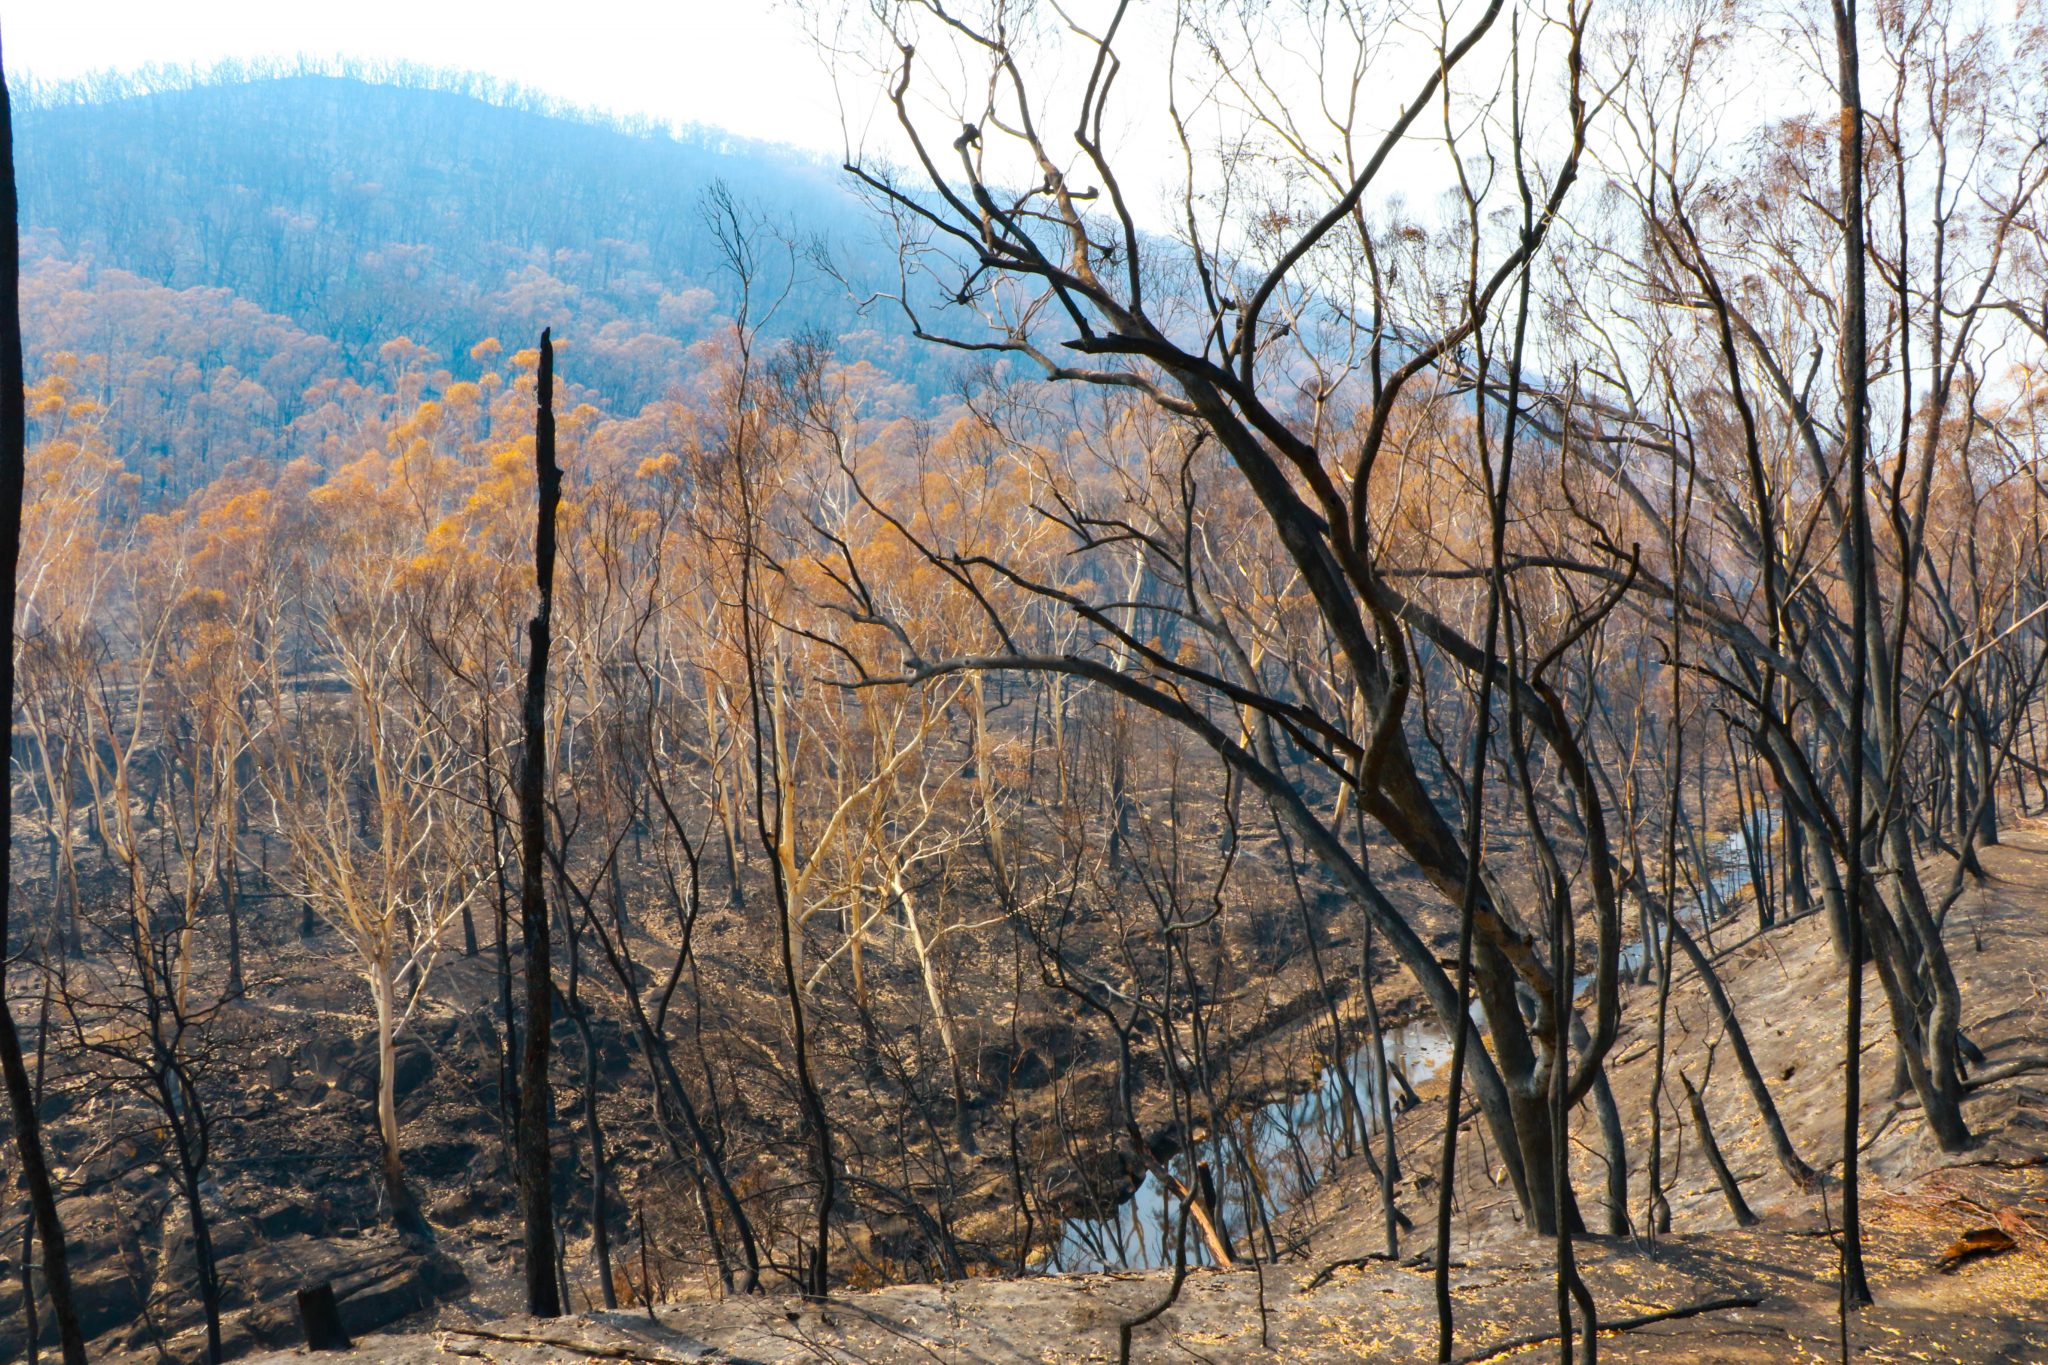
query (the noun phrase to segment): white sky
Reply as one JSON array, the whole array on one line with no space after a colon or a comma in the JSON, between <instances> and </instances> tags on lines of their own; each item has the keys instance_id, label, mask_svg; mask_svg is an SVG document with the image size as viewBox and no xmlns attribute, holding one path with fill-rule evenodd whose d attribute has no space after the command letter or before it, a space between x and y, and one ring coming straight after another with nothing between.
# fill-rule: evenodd
<instances>
[{"instance_id":1,"label":"white sky","mask_svg":"<svg viewBox=\"0 0 2048 1365\"><path fill-rule=\"evenodd\" d=\"M57 81L100 70L131 70L151 63L207 65L220 59L304 55L395 60L488 73L582 105L619 113L719 126L740 134L837 154L843 145L831 81L789 6L776 0L355 0L342 5L305 0L0 0L0 31L8 70Z\"/></svg>"},{"instance_id":2,"label":"white sky","mask_svg":"<svg viewBox=\"0 0 2048 1365\"><path fill-rule=\"evenodd\" d=\"M487 73L587 108L681 124L700 124L812 151L836 162L849 146L861 161L907 159L907 147L884 96L898 58L892 46L850 34L838 84L790 0L179 0L0 0L0 28L8 71L51 81L157 64L206 66L225 58L360 58ZM1164 118L1170 61L1199 154L1233 142L1244 100L1196 75L1193 44L1175 45L1171 5L1135 6L1118 43L1124 61L1105 133L1136 218L1158 231L1180 222L1181 150ZM940 157L964 117L977 117L990 87L978 52L971 61L928 22L919 33L912 111ZM1057 13L1073 13L1091 30L1105 22L1115 0L1082 0L1050 9L1043 25L1051 42L1026 61L1045 128L1069 128L1093 55L1052 21ZM1375 69L1364 85L1363 132L1390 118L1427 62L1427 34L1397 26L1374 38ZM1306 110L1310 140L1328 140L1314 104L1322 80L1349 70L1341 55L1327 74L1304 69L1314 43L1270 44L1270 35L1253 43L1287 101ZM1427 129L1396 156L1386 183L1403 188L1410 204L1425 204L1451 180L1442 148ZM986 168L995 183L1025 183L1038 172L1010 146ZM1475 81L1498 81L1501 64L1474 57ZM1448 0L1461 26L1483 0ZM1488 40L1497 48L1507 40L1504 22ZM1433 15L1432 0L1417 0L1417 16ZM1342 105L1344 92L1326 86L1320 93Z\"/></svg>"}]
</instances>

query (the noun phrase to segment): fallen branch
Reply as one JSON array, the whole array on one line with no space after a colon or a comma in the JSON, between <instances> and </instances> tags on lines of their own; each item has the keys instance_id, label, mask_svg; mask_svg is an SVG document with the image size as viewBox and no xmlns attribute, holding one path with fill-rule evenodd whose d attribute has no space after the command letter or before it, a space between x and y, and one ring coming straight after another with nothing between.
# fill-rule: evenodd
<instances>
[{"instance_id":1,"label":"fallen branch","mask_svg":"<svg viewBox=\"0 0 2048 1365\"><path fill-rule=\"evenodd\" d=\"M1662 1322L1688 1318L1711 1312L1760 1306L1762 1299L1752 1296L1731 1296L1632 1317L1602 1321L1596 1325L1600 1333L1623 1332ZM1454 1365L1475 1365L1513 1351L1558 1340L1560 1333L1553 1332L1526 1336L1499 1343L1482 1351L1458 1358Z\"/></svg>"},{"instance_id":2,"label":"fallen branch","mask_svg":"<svg viewBox=\"0 0 2048 1365\"><path fill-rule=\"evenodd\" d=\"M1385 1252L1372 1252L1361 1256L1337 1260L1321 1268L1298 1292L1305 1294L1314 1292L1328 1282L1339 1269L1363 1269L1373 1261L1392 1261L1392 1257Z\"/></svg>"},{"instance_id":3,"label":"fallen branch","mask_svg":"<svg viewBox=\"0 0 2048 1365\"><path fill-rule=\"evenodd\" d=\"M464 1328L450 1327L438 1329L441 1336L464 1336L510 1344L549 1347L594 1358L632 1362L636 1365L702 1365L701 1361L685 1361L679 1357L651 1354L625 1347L587 1344L545 1336L499 1333L479 1328Z\"/></svg>"},{"instance_id":4,"label":"fallen branch","mask_svg":"<svg viewBox=\"0 0 2048 1365\"><path fill-rule=\"evenodd\" d=\"M2048 1071L2048 1055L2034 1053L2011 1058L1983 1067L1963 1081L1962 1087L1967 1094L2001 1081L2024 1075Z\"/></svg>"},{"instance_id":5,"label":"fallen branch","mask_svg":"<svg viewBox=\"0 0 2048 1365\"><path fill-rule=\"evenodd\" d=\"M2022 1055L1982 1067L1962 1080L1961 1088L1966 1098L1994 1084L2022 1076L2048 1072L2048 1054L2031 1053ZM1895 1100L1894 1107L1901 1109L1915 1109L1921 1106L1918 1093L1909 1092Z\"/></svg>"},{"instance_id":6,"label":"fallen branch","mask_svg":"<svg viewBox=\"0 0 2048 1365\"><path fill-rule=\"evenodd\" d=\"M1937 1264L1937 1270L1945 1274L1954 1274L1966 1264L2017 1250L2019 1242L2003 1227L1987 1227L1969 1230L1959 1239L1944 1250Z\"/></svg>"}]
</instances>

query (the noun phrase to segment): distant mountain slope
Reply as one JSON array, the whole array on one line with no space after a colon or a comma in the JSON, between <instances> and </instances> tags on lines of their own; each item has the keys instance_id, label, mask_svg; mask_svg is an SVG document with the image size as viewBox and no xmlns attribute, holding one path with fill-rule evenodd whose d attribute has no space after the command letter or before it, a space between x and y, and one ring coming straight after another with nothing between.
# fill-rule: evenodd
<instances>
[{"instance_id":1,"label":"distant mountain slope","mask_svg":"<svg viewBox=\"0 0 2048 1365\"><path fill-rule=\"evenodd\" d=\"M333 346L331 361L359 380L378 374L383 343L406 335L463 375L469 347L489 335L522 346L546 324L566 340L582 380L611 405L629 408L658 395L682 362L685 348L732 306L736 287L702 215L706 188L722 180L738 202L791 240L764 254L765 290L776 295L798 274L772 330L815 328L842 339L842 348L914 382L931 376L910 363L897 321L884 310L863 318L842 286L803 266L802 257L822 244L853 279L886 278L894 263L836 169L790 151L707 132L679 138L498 105L449 90L382 85L339 76L299 76L188 87L94 103L32 105L19 113L16 136L28 272L63 271L32 292L27 327L31 354L105 348L110 316L135 316L134 296L148 288L230 290L234 306L274 315L264 330L297 330ZM210 328L157 326L175 358L253 376L257 358L193 353ZM230 301L184 294L164 296L172 312L220 312ZM105 315L91 301L102 288L130 300ZM270 390L287 421L299 395Z\"/></svg>"}]
</instances>

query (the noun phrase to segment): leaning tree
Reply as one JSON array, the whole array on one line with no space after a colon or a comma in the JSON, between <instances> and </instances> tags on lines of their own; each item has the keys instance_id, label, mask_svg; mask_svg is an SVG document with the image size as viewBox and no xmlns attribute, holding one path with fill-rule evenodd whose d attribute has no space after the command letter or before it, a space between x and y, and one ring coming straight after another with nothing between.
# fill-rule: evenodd
<instances>
[{"instance_id":1,"label":"leaning tree","mask_svg":"<svg viewBox=\"0 0 2048 1365\"><path fill-rule=\"evenodd\" d=\"M1344 5L1179 4L1170 18L1107 5L1094 32L1028 0L994 0L971 7L887 3L839 49L867 44L907 170L853 153L847 167L900 232L902 275L892 294L918 338L972 355L992 377L1029 373L1077 391L1100 431L1157 419L1174 454L1089 483L1049 483L1039 508L1100 571L1070 583L875 508L984 612L982 650L933 650L854 574L844 609L896 639L905 678L1010 669L1065 675L1190 731L1258 794L1370 919L1458 1039L1476 991L1488 1041L1469 1050L1470 1080L1529 1223L1546 1231L1578 1224L1553 1111L1604 1090L1602 1063L1617 1029L1620 919L1605 807L1564 693L1546 675L1611 608L1616 594L1596 586L1555 610L1515 612L1514 649L1502 624L1503 575L1482 573L1493 606L1472 619L1403 584L1403 555L1418 548L1386 515L1401 479L1439 459L1463 464L1468 515L1504 517L1515 427L1499 400L1518 372L1529 315L1528 279L1579 171L1590 113L1580 48L1587 12L1571 4L1526 27L1496 3L1364 13ZM1418 700L1434 678L1483 718L1501 708L1561 779L1582 876L1510 878L1482 866L1484 792L1439 763ZM1418 921L1387 898L1367 868L1362 815L1469 924L1469 971L1447 972ZM1584 908L1597 926L1596 998L1590 1027L1575 1017L1570 926ZM1061 649L1030 628L1019 596L1048 602L1088 632ZM1212 537L1234 500L1244 504L1262 561L1229 558ZM1507 759L1507 716L1475 733L1473 777ZM1399 188L1417 180L1448 187L1441 205L1411 212ZM1486 380L1473 388L1459 377L1477 362Z\"/></svg>"}]
</instances>

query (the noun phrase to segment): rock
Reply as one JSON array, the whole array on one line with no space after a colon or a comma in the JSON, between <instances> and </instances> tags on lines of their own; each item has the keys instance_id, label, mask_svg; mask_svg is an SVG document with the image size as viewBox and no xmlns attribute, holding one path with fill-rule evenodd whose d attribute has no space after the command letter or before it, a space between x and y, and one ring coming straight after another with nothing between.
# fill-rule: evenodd
<instances>
[{"instance_id":1,"label":"rock","mask_svg":"<svg viewBox=\"0 0 2048 1365\"><path fill-rule=\"evenodd\" d=\"M110 1200L102 1195L79 1195L59 1200L58 1206L59 1219L65 1231L68 1250L74 1264L81 1264L116 1254L119 1249L114 1220L118 1213Z\"/></svg>"},{"instance_id":2,"label":"rock","mask_svg":"<svg viewBox=\"0 0 2048 1365\"><path fill-rule=\"evenodd\" d=\"M477 1144L459 1139L447 1139L423 1142L408 1148L405 1153L405 1163L409 1172L424 1178L439 1180L452 1179L465 1173L478 1154Z\"/></svg>"},{"instance_id":3,"label":"rock","mask_svg":"<svg viewBox=\"0 0 2048 1365\"><path fill-rule=\"evenodd\" d=\"M82 1335L90 1339L135 1321L143 1313L144 1299L141 1289L117 1260L91 1266L81 1275L74 1266L73 1299Z\"/></svg>"},{"instance_id":4,"label":"rock","mask_svg":"<svg viewBox=\"0 0 2048 1365\"><path fill-rule=\"evenodd\" d=\"M301 1338L290 1296L286 1294L281 1300L262 1304L234 1317L236 1335L245 1337L259 1348L281 1348L300 1344Z\"/></svg>"},{"instance_id":5,"label":"rock","mask_svg":"<svg viewBox=\"0 0 2048 1365\"><path fill-rule=\"evenodd\" d=\"M977 1070L982 1080L1000 1092L1004 1089L1031 1090L1044 1087L1052 1079L1053 1069L1050 1060L1040 1048L1031 1045L1015 1051L1006 1043L994 1043L982 1048L977 1057Z\"/></svg>"},{"instance_id":6,"label":"rock","mask_svg":"<svg viewBox=\"0 0 2048 1365\"><path fill-rule=\"evenodd\" d=\"M255 1230L246 1218L231 1216L217 1216L209 1222L209 1234L217 1261L246 1254L255 1243Z\"/></svg>"},{"instance_id":7,"label":"rock","mask_svg":"<svg viewBox=\"0 0 2048 1365\"><path fill-rule=\"evenodd\" d=\"M196 1284L197 1272L196 1243L186 1218L177 1216L165 1239L160 1273L173 1283ZM232 1217L216 1217L207 1224L216 1267L226 1279L228 1272L227 1262L245 1253L253 1243L253 1230L248 1220Z\"/></svg>"},{"instance_id":8,"label":"rock","mask_svg":"<svg viewBox=\"0 0 2048 1365\"><path fill-rule=\"evenodd\" d=\"M293 1199L268 1205L255 1216L256 1225L266 1239L276 1241L295 1234L318 1235L324 1227L318 1206L307 1200Z\"/></svg>"},{"instance_id":9,"label":"rock","mask_svg":"<svg viewBox=\"0 0 2048 1365\"><path fill-rule=\"evenodd\" d=\"M11 1360L26 1359L26 1325L23 1312L18 1269L10 1264L0 1276L0 1358Z\"/></svg>"},{"instance_id":10,"label":"rock","mask_svg":"<svg viewBox=\"0 0 2048 1365\"><path fill-rule=\"evenodd\" d=\"M329 1084L340 1084L356 1070L356 1049L352 1040L321 1037L308 1042L300 1049L298 1063L301 1068Z\"/></svg>"},{"instance_id":11,"label":"rock","mask_svg":"<svg viewBox=\"0 0 2048 1365\"><path fill-rule=\"evenodd\" d=\"M375 1035L365 1035L360 1038L319 1038L302 1045L297 1058L298 1068L333 1087L362 1099L373 1099L377 1093L379 1065ZM400 1096L422 1084L434 1072L434 1056L424 1042L405 1036L397 1041L394 1080ZM301 1076L292 1082L293 1093L303 1093L307 1077ZM309 1103L317 1103L322 1091L305 1100Z\"/></svg>"},{"instance_id":12,"label":"rock","mask_svg":"<svg viewBox=\"0 0 2048 1365\"><path fill-rule=\"evenodd\" d=\"M427 1209L430 1223L452 1227L468 1223L505 1205L504 1188L500 1182L464 1182L451 1193L433 1202Z\"/></svg>"},{"instance_id":13,"label":"rock","mask_svg":"<svg viewBox=\"0 0 2048 1365\"><path fill-rule=\"evenodd\" d=\"M1050 1059L1038 1048L1028 1048L1020 1058L1010 1076L1010 1084L1014 1089L1027 1090L1041 1088L1051 1082L1055 1073Z\"/></svg>"},{"instance_id":14,"label":"rock","mask_svg":"<svg viewBox=\"0 0 2048 1365\"><path fill-rule=\"evenodd\" d=\"M455 1261L439 1253L417 1256L401 1251L361 1268L336 1285L344 1328L353 1335L364 1334L387 1326L444 1298L467 1291L470 1283Z\"/></svg>"},{"instance_id":15,"label":"rock","mask_svg":"<svg viewBox=\"0 0 2048 1365\"><path fill-rule=\"evenodd\" d=\"M420 1086L432 1075L435 1068L435 1056L425 1044L413 1040L409 1046L402 1041L394 1057L394 1086L396 1094L401 1097L408 1095Z\"/></svg>"}]
</instances>

